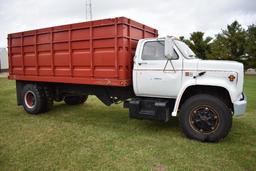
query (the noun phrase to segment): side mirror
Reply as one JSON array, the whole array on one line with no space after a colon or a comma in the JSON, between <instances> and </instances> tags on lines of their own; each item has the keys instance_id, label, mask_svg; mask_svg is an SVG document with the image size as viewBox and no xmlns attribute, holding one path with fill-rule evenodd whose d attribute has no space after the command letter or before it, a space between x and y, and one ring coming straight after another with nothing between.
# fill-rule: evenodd
<instances>
[{"instance_id":1,"label":"side mirror","mask_svg":"<svg viewBox=\"0 0 256 171\"><path fill-rule=\"evenodd\" d=\"M172 38L167 36L165 39L165 57L170 60L175 59L176 59L176 57L175 52L173 46L174 48L174 42Z\"/></svg>"}]
</instances>

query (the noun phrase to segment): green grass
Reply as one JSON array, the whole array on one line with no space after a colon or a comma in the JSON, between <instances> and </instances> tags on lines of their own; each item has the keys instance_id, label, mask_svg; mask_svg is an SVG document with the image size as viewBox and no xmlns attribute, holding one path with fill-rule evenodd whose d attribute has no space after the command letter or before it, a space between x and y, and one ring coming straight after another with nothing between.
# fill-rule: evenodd
<instances>
[{"instance_id":1,"label":"green grass","mask_svg":"<svg viewBox=\"0 0 256 171\"><path fill-rule=\"evenodd\" d=\"M232 130L226 138L218 143L203 143L187 139L181 132L179 127L177 118L173 118L170 122L165 124L149 121L133 120L128 117L128 111L122 108L122 105L115 105L111 107L106 107L94 97L90 97L88 101L85 105L77 106L67 106L63 103L56 103L53 110L48 113L36 116L25 113L22 107L16 105L15 86L15 82L2 78L0 80L0 170L256 170L256 76L246 76L245 89L249 102L247 112L245 116L240 118L234 118Z\"/></svg>"}]
</instances>

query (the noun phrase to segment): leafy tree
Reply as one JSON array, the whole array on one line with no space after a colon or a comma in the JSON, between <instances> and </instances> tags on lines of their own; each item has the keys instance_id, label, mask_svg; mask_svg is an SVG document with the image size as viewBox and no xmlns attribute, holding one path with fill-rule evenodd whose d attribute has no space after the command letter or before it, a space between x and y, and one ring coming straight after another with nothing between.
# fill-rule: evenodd
<instances>
[{"instance_id":1,"label":"leafy tree","mask_svg":"<svg viewBox=\"0 0 256 171\"><path fill-rule=\"evenodd\" d=\"M249 26L247 31L246 32L246 45L245 50L247 59L247 63L248 67L247 65L248 69L250 67L256 68L256 25L252 24L254 25Z\"/></svg>"},{"instance_id":2,"label":"leafy tree","mask_svg":"<svg viewBox=\"0 0 256 171\"><path fill-rule=\"evenodd\" d=\"M211 59L218 59L227 60L231 60L231 53L229 48L227 48L227 41L228 43L227 39L220 34L217 34L216 37L210 45L211 47L211 53L207 56Z\"/></svg>"},{"instance_id":3,"label":"leafy tree","mask_svg":"<svg viewBox=\"0 0 256 171\"><path fill-rule=\"evenodd\" d=\"M233 23L227 26L226 30L222 30L222 33L218 34L217 34L216 38L213 42L211 46L212 48L212 52L211 56L213 59L213 55L216 55L222 59L234 60L239 61L243 61L245 53L245 44L246 40L245 37L246 33L240 24L236 21L233 22Z\"/></svg>"},{"instance_id":4,"label":"leafy tree","mask_svg":"<svg viewBox=\"0 0 256 171\"><path fill-rule=\"evenodd\" d=\"M178 38L182 41L186 40L185 39L185 37L183 36L181 36Z\"/></svg>"},{"instance_id":5,"label":"leafy tree","mask_svg":"<svg viewBox=\"0 0 256 171\"><path fill-rule=\"evenodd\" d=\"M233 60L243 62L246 68L252 67L256 69L256 25L250 25L246 31L242 27L237 20L229 25L227 25L226 29L222 30L221 33L217 34L213 40L210 36L204 39L204 32L192 32L189 39L185 39L183 35L179 39L189 45L191 49L195 52L197 56L203 59L216 59Z\"/></svg>"},{"instance_id":6,"label":"leafy tree","mask_svg":"<svg viewBox=\"0 0 256 171\"><path fill-rule=\"evenodd\" d=\"M184 42L188 44L188 45L195 53L198 57L202 59L206 59L207 58L207 54L210 53L211 49L210 48L210 41L213 39L210 37L206 37L204 40L204 33L202 32L193 32L190 37L189 40L183 39Z\"/></svg>"},{"instance_id":7,"label":"leafy tree","mask_svg":"<svg viewBox=\"0 0 256 171\"><path fill-rule=\"evenodd\" d=\"M245 32L243 28L241 26L237 21L234 21L232 24L227 26L227 30L224 30L223 33L224 35L227 39L228 44L227 45L229 49L230 47L231 54L234 60L241 60L241 57L244 55L245 51Z\"/></svg>"}]
</instances>

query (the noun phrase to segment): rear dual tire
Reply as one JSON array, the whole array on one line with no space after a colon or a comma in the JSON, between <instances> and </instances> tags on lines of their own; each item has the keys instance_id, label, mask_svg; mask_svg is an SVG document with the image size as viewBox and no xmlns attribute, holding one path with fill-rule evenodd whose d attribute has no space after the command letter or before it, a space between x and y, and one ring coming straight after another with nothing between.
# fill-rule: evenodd
<instances>
[{"instance_id":1,"label":"rear dual tire","mask_svg":"<svg viewBox=\"0 0 256 171\"><path fill-rule=\"evenodd\" d=\"M231 111L223 101L216 97L211 95L203 94L199 94L201 95L196 95L191 97L185 101L181 108L179 117L180 125L184 133L188 138L197 140L202 141L212 142L216 142L226 137L230 130L232 126L232 115Z\"/></svg>"},{"instance_id":2,"label":"rear dual tire","mask_svg":"<svg viewBox=\"0 0 256 171\"><path fill-rule=\"evenodd\" d=\"M24 86L22 90L22 104L25 111L30 114L36 114L43 113L48 111L52 108L53 104L53 100L50 96L48 90L47 90L42 86L37 85L33 84L28 84Z\"/></svg>"},{"instance_id":3,"label":"rear dual tire","mask_svg":"<svg viewBox=\"0 0 256 171\"><path fill-rule=\"evenodd\" d=\"M53 99L50 91L47 87L34 84L27 84L23 87L22 92L22 104L25 111L30 114L38 114L42 113L47 112L52 108L53 104ZM88 96L68 96L64 98L64 102L69 105L77 105L82 104L87 100Z\"/></svg>"}]
</instances>

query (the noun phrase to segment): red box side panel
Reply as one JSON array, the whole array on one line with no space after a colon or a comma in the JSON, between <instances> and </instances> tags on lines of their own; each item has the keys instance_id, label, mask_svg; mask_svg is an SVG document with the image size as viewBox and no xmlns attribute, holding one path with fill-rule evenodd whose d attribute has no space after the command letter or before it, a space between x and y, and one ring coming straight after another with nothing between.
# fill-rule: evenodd
<instances>
[{"instance_id":1,"label":"red box side panel","mask_svg":"<svg viewBox=\"0 0 256 171\"><path fill-rule=\"evenodd\" d=\"M66 25L23 32L10 34L8 36L9 64L9 79L34 81L57 82L81 84L90 84L116 86L129 86L132 82L132 59L134 55L137 43L139 39L158 36L158 32L154 29L124 17L93 21Z\"/></svg>"}]
</instances>

